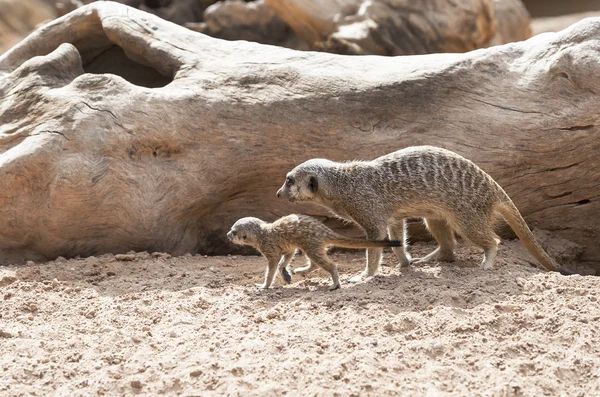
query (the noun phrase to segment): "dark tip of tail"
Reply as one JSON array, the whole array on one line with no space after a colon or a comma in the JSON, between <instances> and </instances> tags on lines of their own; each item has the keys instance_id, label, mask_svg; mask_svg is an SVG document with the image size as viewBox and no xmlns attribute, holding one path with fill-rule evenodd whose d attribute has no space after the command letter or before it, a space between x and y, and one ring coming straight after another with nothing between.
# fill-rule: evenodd
<instances>
[{"instance_id":1,"label":"dark tip of tail","mask_svg":"<svg viewBox=\"0 0 600 397\"><path fill-rule=\"evenodd\" d=\"M398 240L378 240L377 243L385 244L386 246L393 247L398 247L402 246L402 242Z\"/></svg>"}]
</instances>

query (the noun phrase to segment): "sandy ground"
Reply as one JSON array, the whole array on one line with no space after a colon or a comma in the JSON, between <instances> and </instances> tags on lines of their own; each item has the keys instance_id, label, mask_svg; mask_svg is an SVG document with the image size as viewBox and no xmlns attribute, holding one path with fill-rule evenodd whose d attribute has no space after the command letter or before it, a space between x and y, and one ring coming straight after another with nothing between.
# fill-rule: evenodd
<instances>
[{"instance_id":1,"label":"sandy ground","mask_svg":"<svg viewBox=\"0 0 600 397\"><path fill-rule=\"evenodd\" d=\"M522 254L520 242L502 242L495 269L487 272L474 266L481 260L478 250L460 245L456 263L418 266L400 271L389 266L395 263L387 252L381 275L360 284L344 283L341 290L328 292L329 279L321 270L306 277L296 275L290 286L281 286L281 278L272 290L257 290L253 284L261 282L266 262L260 257L215 257L189 256L174 258L159 254L139 253L122 262L113 255L0 268L0 396L47 395L91 396L99 395L270 396L378 396L382 395L423 396L475 395L492 396L600 396L600 277L566 276L537 270ZM363 253L334 253L344 281L363 269ZM420 256L434 247L424 243L412 247L413 256ZM297 257L295 266L303 265Z\"/></svg>"}]
</instances>

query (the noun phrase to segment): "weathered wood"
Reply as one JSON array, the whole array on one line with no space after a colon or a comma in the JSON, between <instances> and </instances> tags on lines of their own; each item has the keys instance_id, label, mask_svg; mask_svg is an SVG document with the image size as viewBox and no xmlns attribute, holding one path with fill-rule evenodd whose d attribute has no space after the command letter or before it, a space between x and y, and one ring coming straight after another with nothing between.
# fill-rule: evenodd
<instances>
[{"instance_id":1,"label":"weathered wood","mask_svg":"<svg viewBox=\"0 0 600 397\"><path fill-rule=\"evenodd\" d=\"M459 2L451 0L433 0L420 2L376 0L264 0L311 48L334 53L361 55L409 55L445 52L464 52L489 46L528 39L531 35L529 15L520 0L464 0Z\"/></svg>"},{"instance_id":2,"label":"weathered wood","mask_svg":"<svg viewBox=\"0 0 600 397\"><path fill-rule=\"evenodd\" d=\"M600 17L600 11L590 11L588 12L564 15L553 17L542 17L533 19L531 24L532 34L535 35L547 32L557 32L566 28L573 24L590 17Z\"/></svg>"},{"instance_id":3,"label":"weathered wood","mask_svg":"<svg viewBox=\"0 0 600 397\"><path fill-rule=\"evenodd\" d=\"M203 14L203 22L183 24L190 29L214 37L229 40L243 40L266 44L282 46L288 48L307 50L307 46L289 27L286 23L279 18L269 6L265 4L264 0L259 0L248 2L241 0L227 0L218 2L207 8Z\"/></svg>"},{"instance_id":4,"label":"weathered wood","mask_svg":"<svg viewBox=\"0 0 600 397\"><path fill-rule=\"evenodd\" d=\"M57 17L58 16L52 6L47 4L42 0L33 0L29 1L15 0L0 0L0 54L6 51L21 40L35 28L38 24Z\"/></svg>"},{"instance_id":5,"label":"weathered wood","mask_svg":"<svg viewBox=\"0 0 600 397\"><path fill-rule=\"evenodd\" d=\"M430 144L449 148L475 161L504 187L531 224L554 232L586 247L581 260L600 263L600 163L597 119L600 107L599 56L600 19L588 19L560 33L541 35L527 41L461 54L443 54L407 57L351 57L325 53L303 52L245 42L228 42L207 37L140 11L110 2L100 2L78 9L37 31L0 58L0 262L139 250L159 250L177 254L188 252L225 253L235 249L225 241L225 232L239 216L256 216L269 221L292 211L324 215L320 209L292 205L274 196L289 169L308 158L323 157L339 160L359 158L369 159L409 145Z\"/></svg>"}]
</instances>

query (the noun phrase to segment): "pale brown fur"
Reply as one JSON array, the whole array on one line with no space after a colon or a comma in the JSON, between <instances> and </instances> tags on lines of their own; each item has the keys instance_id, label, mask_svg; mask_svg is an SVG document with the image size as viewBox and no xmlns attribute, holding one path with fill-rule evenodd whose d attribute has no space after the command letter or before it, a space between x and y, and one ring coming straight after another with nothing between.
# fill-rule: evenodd
<instances>
[{"instance_id":1,"label":"pale brown fur","mask_svg":"<svg viewBox=\"0 0 600 397\"><path fill-rule=\"evenodd\" d=\"M248 217L238 220L226 235L233 243L252 246L261 252L269 260L264 283L256 286L267 289L272 283L278 268L287 283L291 281L289 265L297 248L301 249L305 254L309 262L305 267L296 269L294 273L303 273L312 271L318 266L329 272L333 280L333 284L329 289L341 288L336 264L329 259L326 253L327 246L336 246L350 248L367 248L395 246L401 246L401 241L370 241L362 239L347 238L336 233L316 219L308 216L291 214L283 217L272 223L268 223L256 218Z\"/></svg>"},{"instance_id":2,"label":"pale brown fur","mask_svg":"<svg viewBox=\"0 0 600 397\"><path fill-rule=\"evenodd\" d=\"M416 146L406 148L370 161L358 161L343 163L322 159L312 159L296 167L287 174L286 181L276 194L291 201L307 201L322 205L341 217L355 222L364 230L368 239L383 239L387 233L391 239L404 241L404 249L395 248L394 252L400 261L399 268L412 262L406 249L405 217L423 217L427 227L439 244L437 249L423 258L412 261L422 263L433 260L454 261L455 232L484 250L483 268L492 268L499 240L494 230L497 214L502 215L532 254L549 270L558 270L558 265L539 245L515 205L502 188L486 173L471 161L451 151L431 146ZM360 277L373 276L378 271L383 250L375 248L367 250L367 265Z\"/></svg>"}]
</instances>

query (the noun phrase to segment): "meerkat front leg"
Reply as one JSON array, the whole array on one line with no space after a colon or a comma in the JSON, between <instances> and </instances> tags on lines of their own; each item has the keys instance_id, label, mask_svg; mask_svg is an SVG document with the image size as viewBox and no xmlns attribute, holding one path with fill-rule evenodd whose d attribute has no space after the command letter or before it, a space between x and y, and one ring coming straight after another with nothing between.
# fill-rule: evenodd
<instances>
[{"instance_id":1,"label":"meerkat front leg","mask_svg":"<svg viewBox=\"0 0 600 397\"><path fill-rule=\"evenodd\" d=\"M382 258L383 248L371 248L366 250L366 268L362 273L348 280L350 282L358 282L365 278L374 276L378 273ZM385 238L386 234L386 227L377 227L373 227L365 228L367 239L372 240L381 240Z\"/></svg>"},{"instance_id":2,"label":"meerkat front leg","mask_svg":"<svg viewBox=\"0 0 600 397\"><path fill-rule=\"evenodd\" d=\"M390 240L398 240L402 242L402 247L393 247L392 250L400 263L395 267L400 268L408 266L411 262L411 257L407 250L408 247L407 242L407 228L405 219L394 219L388 227L388 235Z\"/></svg>"},{"instance_id":3,"label":"meerkat front leg","mask_svg":"<svg viewBox=\"0 0 600 397\"><path fill-rule=\"evenodd\" d=\"M277 266L284 280L287 284L291 283L292 278L291 277L292 270L290 266L290 263L294 256L294 251L287 253L283 255Z\"/></svg>"},{"instance_id":4,"label":"meerkat front leg","mask_svg":"<svg viewBox=\"0 0 600 397\"><path fill-rule=\"evenodd\" d=\"M261 289L266 289L270 287L274 279L276 272L278 264L279 263L276 258L267 258L268 260L268 266L265 273L265 280L263 284L256 284L256 288L257 287Z\"/></svg>"}]
</instances>

